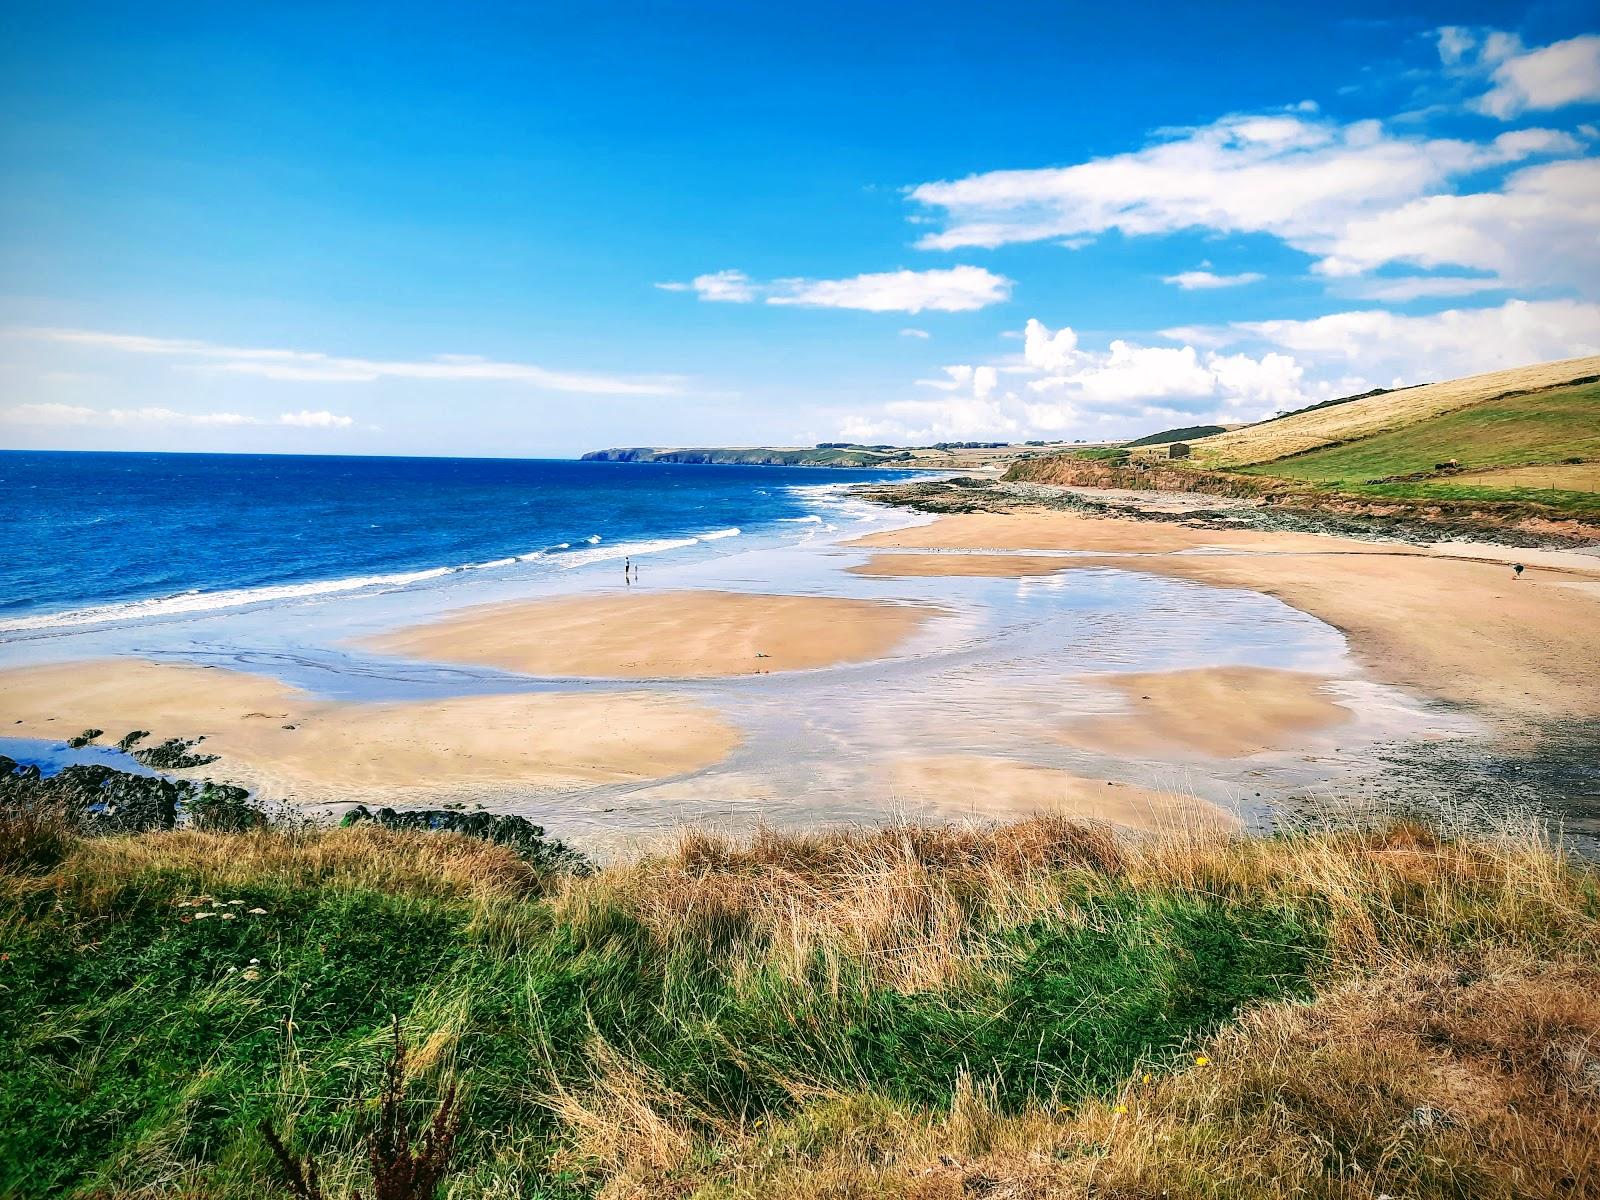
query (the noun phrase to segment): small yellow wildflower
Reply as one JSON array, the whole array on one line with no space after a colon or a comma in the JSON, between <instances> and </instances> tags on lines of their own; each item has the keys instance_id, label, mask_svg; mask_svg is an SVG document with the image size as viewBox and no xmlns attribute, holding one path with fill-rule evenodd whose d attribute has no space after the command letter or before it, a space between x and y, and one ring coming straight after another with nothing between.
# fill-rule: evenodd
<instances>
[{"instance_id":1,"label":"small yellow wildflower","mask_svg":"<svg viewBox=\"0 0 1600 1200\"><path fill-rule=\"evenodd\" d=\"M1197 1055L1195 1058L1195 1062L1197 1066L1207 1066L1210 1062L1209 1057L1204 1055Z\"/></svg>"},{"instance_id":2,"label":"small yellow wildflower","mask_svg":"<svg viewBox=\"0 0 1600 1200\"><path fill-rule=\"evenodd\" d=\"M1127 1113L1129 1108L1124 1104L1118 1104L1113 1110L1114 1113L1118 1115L1123 1115Z\"/></svg>"},{"instance_id":3,"label":"small yellow wildflower","mask_svg":"<svg viewBox=\"0 0 1600 1200\"><path fill-rule=\"evenodd\" d=\"M1147 1085L1151 1083L1153 1079L1153 1075L1149 1073L1145 1073L1142 1077L1142 1083Z\"/></svg>"}]
</instances>

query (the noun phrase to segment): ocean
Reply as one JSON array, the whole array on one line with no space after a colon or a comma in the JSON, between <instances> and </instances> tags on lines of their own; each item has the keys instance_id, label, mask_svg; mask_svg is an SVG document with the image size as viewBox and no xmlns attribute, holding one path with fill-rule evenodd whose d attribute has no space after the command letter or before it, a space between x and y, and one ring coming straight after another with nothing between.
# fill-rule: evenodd
<instances>
[{"instance_id":1,"label":"ocean","mask_svg":"<svg viewBox=\"0 0 1600 1200\"><path fill-rule=\"evenodd\" d=\"M766 541L798 541L826 531L858 505L843 494L850 484L905 476L903 472L529 460L0 451L0 518L8 532L6 555L0 561L0 641L13 641L58 631L351 593L446 587L461 576L529 576L635 558L704 555Z\"/></svg>"}]
</instances>

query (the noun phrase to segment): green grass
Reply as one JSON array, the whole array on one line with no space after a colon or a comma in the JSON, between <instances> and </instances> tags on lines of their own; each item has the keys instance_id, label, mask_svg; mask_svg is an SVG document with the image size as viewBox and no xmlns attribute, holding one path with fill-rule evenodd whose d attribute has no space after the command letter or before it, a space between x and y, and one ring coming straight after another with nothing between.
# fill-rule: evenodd
<instances>
[{"instance_id":1,"label":"green grass","mask_svg":"<svg viewBox=\"0 0 1600 1200\"><path fill-rule=\"evenodd\" d=\"M18 860L0 874L0 1195L102 1197L155 1193L260 1200L272 1172L257 1126L265 1118L322 1161L334 1197L362 1183L361 1152L393 1013L412 1049L414 1118L421 1121L450 1079L463 1082L466 1108L455 1197L701 1196L956 1195L905 1190L895 1154L939 1172L951 1154L989 1153L1010 1128L1007 1173L1089 1171L1111 1148L1131 1088L1171 1086L1172 1142L1158 1154L1118 1150L1125 1194L1236 1195L1336 1194L1342 1154L1361 1155L1377 1184L1417 1197L1460 1196L1463 1178L1524 1178L1590 1129L1540 1037L1587 1046L1600 916L1594 878L1538 846L1447 844L1419 831L1126 844L1056 819L981 831L894 829L732 842L689 837L680 851L557 881L524 869L510 849L463 837L359 827L312 832L168 833L71 841L62 860ZM1491 1068L1519 1081L1514 1106L1530 1124L1400 1153L1388 1128L1430 1095L1425 1061L1456 1086L1472 1074L1439 1023L1466 1002L1378 1003L1411 970L1437 988L1464 988L1498 962ZM1217 1138L1262 1187L1213 1192ZM1409 1048L1407 1014L1433 1014L1432 1042ZM1341 982L1363 981L1328 1010L1315 998ZM1200 1045L1230 1062L1227 1075L1205 1074ZM1367 1096L1361 1072L1400 1072ZM1379 1032L1317 1038L1360 1019ZM1284 1128L1261 1126L1257 1112L1291 1114ZM823 1181L835 1169L855 1183L830 1192ZM1216 1087L1237 1091L1220 1110Z\"/></svg>"},{"instance_id":2,"label":"green grass","mask_svg":"<svg viewBox=\"0 0 1600 1200\"><path fill-rule=\"evenodd\" d=\"M1418 481L1409 483L1352 485L1341 490L1349 494L1380 499L1509 503L1545 506L1574 516L1600 516L1600 493L1538 488L1499 488L1454 484L1447 481L1435 482Z\"/></svg>"},{"instance_id":3,"label":"green grass","mask_svg":"<svg viewBox=\"0 0 1600 1200\"><path fill-rule=\"evenodd\" d=\"M1242 469L1246 473L1350 487L1385 477L1431 471L1437 463L1457 458L1464 469L1560 462L1570 457L1600 457L1600 384L1588 384L1494 400L1351 443Z\"/></svg>"},{"instance_id":4,"label":"green grass","mask_svg":"<svg viewBox=\"0 0 1600 1200\"><path fill-rule=\"evenodd\" d=\"M480 1155L494 1142L521 1139L538 1148L559 1135L538 1091L588 1082L592 1039L624 1048L701 1110L755 1114L788 1109L794 1079L829 1088L863 1087L900 1102L946 1104L964 1070L980 1070L1009 1102L1109 1088L1139 1063L1232 1016L1239 1004L1303 988L1321 940L1315 921L1284 908L1157 891L1089 887L1059 916L986 931L969 949L985 968L942 989L904 993L875 982L861 960L815 957L799 979L747 964L755 937L748 928L689 926L670 938L649 929L627 905L610 905L564 920L541 899L498 900L488 921L480 899L444 899L337 885L290 888L264 881L217 892L235 919L201 918L175 902L192 897L199 880L156 869L119 881L114 895L60 884L8 900L0 914L8 957L0 974L0 1057L10 1065L0 1096L0 1194L82 1194L137 1183L165 1162L185 1161L219 1182L263 1166L256 1125L293 1114L297 1138L316 1149L349 1148L357 1098L370 1091L391 1011L412 1029L454 1014L454 1068L471 1081L468 1120Z\"/></svg>"}]
</instances>

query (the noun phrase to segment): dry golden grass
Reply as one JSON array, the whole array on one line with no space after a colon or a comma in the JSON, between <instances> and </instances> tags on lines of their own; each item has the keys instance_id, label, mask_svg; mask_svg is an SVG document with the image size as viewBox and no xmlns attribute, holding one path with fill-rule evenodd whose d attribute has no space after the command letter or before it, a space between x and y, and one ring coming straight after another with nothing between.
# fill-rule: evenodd
<instances>
[{"instance_id":1,"label":"dry golden grass","mask_svg":"<svg viewBox=\"0 0 1600 1200\"><path fill-rule=\"evenodd\" d=\"M544 886L545 878L507 847L464 835L393 831L369 824L344 828L289 831L269 829L235 835L183 830L81 841L60 866L59 874L84 893L103 892L109 904L121 887L154 871L183 874L194 890L219 892L249 884L305 888L330 885L444 898L505 899L535 894Z\"/></svg>"},{"instance_id":2,"label":"dry golden grass","mask_svg":"<svg viewBox=\"0 0 1600 1200\"><path fill-rule=\"evenodd\" d=\"M1600 356L1538 364L1411 388L1253 425L1192 442L1195 463L1209 467L1237 467L1268 462L1297 453L1390 430L1511 393L1548 388L1600 374Z\"/></svg>"},{"instance_id":3,"label":"dry golden grass","mask_svg":"<svg viewBox=\"0 0 1600 1200\"><path fill-rule=\"evenodd\" d=\"M532 1140L515 1124L464 1131L477 1159L449 1196L577 1195L724 1200L1031 1198L1468 1198L1600 1198L1600 893L1593 868L1571 861L1532 827L1456 839L1410 823L1264 839L1209 832L1131 837L1053 817L993 827L857 829L733 839L691 831L671 850L551 886L504 849L465 837L364 828L228 835L181 832L75 843L53 873L4 876L31 910L44 888L70 889L84 915L114 911L120 895L158 879L220 894L237 885L367 889L470 903L472 935L497 973L431 981L402 1020L420 1069L462 1076L466 1085L535 1101L556 1120L554 1141ZM1315 914L1326 937L1310 999L1257 1003L1214 1031L1130 1075L1120 1086L1064 1104L1001 1102L982 1062L971 1063L945 1105L899 1102L792 1064L781 1078L785 1103L723 1104L646 1060L645 1048L589 1022L575 1074L558 1075L541 1049L473 1073L470 1057L527 1036L474 1024L487 986L513 988L554 924L571 931L578 954L637 953L658 966L684 960L765 989L781 1020L802 1024L834 1009L805 1005L805 989L877 988L927 996L994 968L985 958L1000 932L1038 920L1057 926L1086 918L1086 897L1117 895L1130 904L1191 896ZM245 1196L245 1183L222 1192L172 1145L147 1138L105 1169L105 1179L156 1179L172 1194ZM285 1096L308 1090L312 1068L291 1053L281 1066ZM832 1052L845 1031L814 1027L815 1045ZM544 1190L555 1170L574 1190Z\"/></svg>"},{"instance_id":4,"label":"dry golden grass","mask_svg":"<svg viewBox=\"0 0 1600 1200\"><path fill-rule=\"evenodd\" d=\"M880 979L908 989L930 987L974 966L958 935L986 923L1061 903L1047 882L1067 867L1132 888L1296 901L1327 911L1332 942L1326 980L1313 1001L1264 1004L1194 1047L1184 1070L1132 1077L1118 1094L1063 1108L1000 1112L979 1080L963 1080L947 1113L905 1107L866 1093L820 1094L797 1080L798 1111L785 1118L737 1122L688 1107L667 1084L612 1048L596 1049L592 1087L564 1090L552 1102L573 1138L565 1165L585 1170L605 1200L651 1197L798 1200L849 1197L1376 1197L1380 1194L1479 1197L1600 1197L1600 915L1593 879L1531 831L1452 842L1419 825L1282 840L1171 837L1122 842L1057 823L1024 822L993 832L893 830L786 838L764 833L746 844L689 834L674 855L605 873L568 894L567 903L599 904L601 893L640 907L666 937L691 937L698 923L762 932L773 961L797 966L820 945L841 940L880 965Z\"/></svg>"},{"instance_id":5,"label":"dry golden grass","mask_svg":"<svg viewBox=\"0 0 1600 1200\"><path fill-rule=\"evenodd\" d=\"M1196 1048L1185 1070L1134 1078L1119 1094L1068 1108L1001 1114L971 1082L959 1087L947 1114L915 1113L866 1094L819 1100L769 1127L718 1131L722 1153L713 1165L682 1128L666 1139L641 1112L630 1117L642 1144L625 1146L620 1122L597 1120L604 1108L574 1109L574 1125L601 1136L610 1169L599 1195L609 1200L679 1196L789 1200L879 1196L924 1200L964 1197L1365 1197L1416 1194L1495 1198L1585 1197L1600 1194L1600 1005L1592 971L1527 972L1518 964L1487 961L1475 975L1423 965L1394 977L1330 986L1312 1005L1276 1004L1255 1010ZM619 1074L608 1079L607 1097L625 1082Z\"/></svg>"}]
</instances>

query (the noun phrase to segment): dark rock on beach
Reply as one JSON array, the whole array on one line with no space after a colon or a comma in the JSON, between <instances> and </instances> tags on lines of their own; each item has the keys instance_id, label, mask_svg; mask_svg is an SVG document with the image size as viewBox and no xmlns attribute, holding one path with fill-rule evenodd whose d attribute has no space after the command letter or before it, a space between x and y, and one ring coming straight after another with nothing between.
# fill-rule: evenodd
<instances>
[{"instance_id":1,"label":"dark rock on beach","mask_svg":"<svg viewBox=\"0 0 1600 1200\"><path fill-rule=\"evenodd\" d=\"M346 812L341 822L343 827L372 822L389 829L461 833L511 847L523 859L544 870L579 875L588 875L595 869L586 856L557 839L547 836L543 828L520 816L479 811L467 813L438 809L400 811L386 807L374 811L361 804Z\"/></svg>"}]
</instances>

